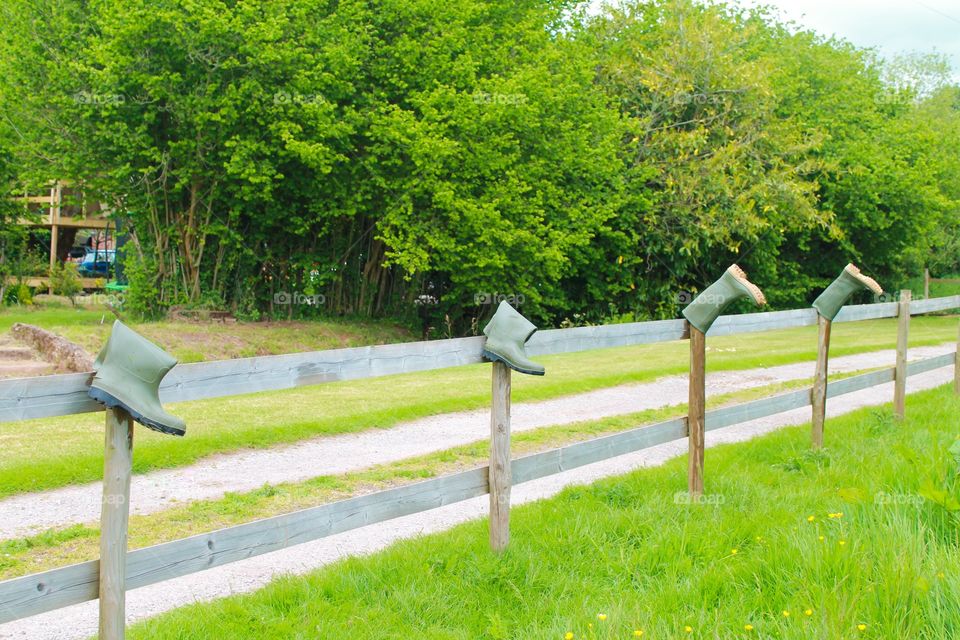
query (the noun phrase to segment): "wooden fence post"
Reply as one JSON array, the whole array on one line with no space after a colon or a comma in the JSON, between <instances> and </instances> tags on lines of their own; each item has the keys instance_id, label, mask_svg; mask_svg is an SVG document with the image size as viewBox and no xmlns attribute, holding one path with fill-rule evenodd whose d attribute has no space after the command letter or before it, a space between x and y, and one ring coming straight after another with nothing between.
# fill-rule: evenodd
<instances>
[{"instance_id":1,"label":"wooden fence post","mask_svg":"<svg viewBox=\"0 0 960 640\"><path fill-rule=\"evenodd\" d=\"M815 450L823 447L827 388L829 348L832 323L829 319L818 315L818 350L815 375L811 398L812 410L812 445Z\"/></svg>"},{"instance_id":2,"label":"wooden fence post","mask_svg":"<svg viewBox=\"0 0 960 640\"><path fill-rule=\"evenodd\" d=\"M511 369L501 362L494 362L492 370L491 437L490 452L489 475L490 512L489 519L490 543L493 550L497 552L502 551L508 545L510 533L509 529L511 477L510 422L511 387Z\"/></svg>"},{"instance_id":3,"label":"wooden fence post","mask_svg":"<svg viewBox=\"0 0 960 640\"><path fill-rule=\"evenodd\" d=\"M912 294L910 290L901 290L898 308L898 326L895 377L894 410L894 414L897 419L903 419L905 415L905 397L906 393L908 338L910 317L910 305Z\"/></svg>"},{"instance_id":4,"label":"wooden fence post","mask_svg":"<svg viewBox=\"0 0 960 640\"><path fill-rule=\"evenodd\" d=\"M924 298L925 300L930 298L930 273L928 268L924 268Z\"/></svg>"},{"instance_id":5,"label":"wooden fence post","mask_svg":"<svg viewBox=\"0 0 960 640\"><path fill-rule=\"evenodd\" d=\"M690 364L688 398L688 441L689 445L688 462L688 485L690 495L696 497L703 495L704 485L703 471L704 463L705 433L705 334L688 323L690 348Z\"/></svg>"},{"instance_id":6,"label":"wooden fence post","mask_svg":"<svg viewBox=\"0 0 960 640\"><path fill-rule=\"evenodd\" d=\"M106 412L105 449L101 525L99 576L99 640L123 640L125 633L125 586L130 487L132 467L133 422L126 410L108 408Z\"/></svg>"}]
</instances>

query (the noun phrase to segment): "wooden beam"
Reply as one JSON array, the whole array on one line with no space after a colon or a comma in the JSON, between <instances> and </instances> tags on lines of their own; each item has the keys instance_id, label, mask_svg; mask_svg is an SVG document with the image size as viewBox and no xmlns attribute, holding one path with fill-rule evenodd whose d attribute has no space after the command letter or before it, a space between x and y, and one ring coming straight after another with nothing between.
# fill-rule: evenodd
<instances>
[{"instance_id":1,"label":"wooden beam","mask_svg":"<svg viewBox=\"0 0 960 640\"><path fill-rule=\"evenodd\" d=\"M703 473L705 450L705 334L691 324L689 328L690 364L688 394L688 488L691 496L696 497L703 495L704 486Z\"/></svg>"},{"instance_id":2,"label":"wooden beam","mask_svg":"<svg viewBox=\"0 0 960 640\"><path fill-rule=\"evenodd\" d=\"M509 543L510 533L511 459L511 420L510 416L511 394L511 369L502 362L494 362L492 368L491 436L490 443L489 486L490 497L489 526L490 546L496 552L502 552Z\"/></svg>"},{"instance_id":3,"label":"wooden beam","mask_svg":"<svg viewBox=\"0 0 960 640\"><path fill-rule=\"evenodd\" d=\"M818 323L818 351L814 381L811 397L812 405L812 445L815 450L823 446L827 385L828 379L828 363L831 328L831 321L820 315Z\"/></svg>"},{"instance_id":4,"label":"wooden beam","mask_svg":"<svg viewBox=\"0 0 960 640\"><path fill-rule=\"evenodd\" d=\"M230 396L349 380L440 369L482 362L482 337L404 343L178 365L165 378L160 392L162 402L177 402ZM0 380L0 422L66 415L102 410L101 406L88 398L89 374L66 374L23 379ZM537 331L527 345L530 355L545 355L676 340L687 336L684 320L663 321ZM752 329L774 329L770 317L788 323L816 323L816 313L812 308L794 311L724 316L718 319L728 333L738 333ZM896 316L897 303L845 306L834 322ZM911 307L911 314L919 308L934 311L960 307L960 296L916 302ZM763 315L768 319L761 322L751 321L751 315Z\"/></svg>"},{"instance_id":5,"label":"wooden beam","mask_svg":"<svg viewBox=\"0 0 960 640\"><path fill-rule=\"evenodd\" d=\"M905 406L907 371L908 339L910 315L910 304L912 295L910 290L901 290L898 306L898 326L896 356L894 400L894 414L896 418L902 420L905 416Z\"/></svg>"},{"instance_id":6,"label":"wooden beam","mask_svg":"<svg viewBox=\"0 0 960 640\"><path fill-rule=\"evenodd\" d=\"M960 295L921 300L917 301L912 300L910 306L910 311L911 315L917 315L940 311L946 311L960 308Z\"/></svg>"},{"instance_id":7,"label":"wooden beam","mask_svg":"<svg viewBox=\"0 0 960 640\"><path fill-rule=\"evenodd\" d=\"M123 640L125 633L125 606L127 546L130 487L132 470L133 422L128 412L118 409L106 409L106 427L103 490L100 543L99 584L99 640Z\"/></svg>"},{"instance_id":8,"label":"wooden beam","mask_svg":"<svg viewBox=\"0 0 960 640\"><path fill-rule=\"evenodd\" d=\"M57 226L65 228L98 229L108 229L113 228L113 224L111 220L104 218L88 218L66 217L62 216L58 218ZM17 223L22 226L39 227L50 227L53 225L48 214L35 219L21 218Z\"/></svg>"},{"instance_id":9,"label":"wooden beam","mask_svg":"<svg viewBox=\"0 0 960 640\"><path fill-rule=\"evenodd\" d=\"M49 277L36 276L38 277L26 277L22 279L23 283L32 288L43 288L49 285ZM106 281L104 278L79 278L81 285L84 289L92 289L103 288ZM16 283L21 280L11 276L6 279L7 283Z\"/></svg>"}]
</instances>

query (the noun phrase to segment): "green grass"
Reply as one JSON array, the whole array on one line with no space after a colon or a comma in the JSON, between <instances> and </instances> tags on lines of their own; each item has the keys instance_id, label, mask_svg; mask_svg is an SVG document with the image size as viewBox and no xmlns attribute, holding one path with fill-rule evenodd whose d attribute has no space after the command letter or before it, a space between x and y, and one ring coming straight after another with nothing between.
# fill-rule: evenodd
<instances>
[{"instance_id":1,"label":"green grass","mask_svg":"<svg viewBox=\"0 0 960 640\"><path fill-rule=\"evenodd\" d=\"M897 425L887 410L862 410L829 422L828 450L810 454L808 427L790 428L744 443L709 449L706 454L707 502L697 505L684 504L687 461L682 457L661 466L562 492L560 497L513 509L511 546L499 557L488 550L485 520L471 522L441 534L401 542L373 556L342 561L303 577L285 577L254 593L185 607L133 626L127 634L133 640L276 639L319 639L536 640L573 638L629 638L640 629L644 638L889 639L949 640L960 636L960 527L944 510L919 496L929 482L939 487L956 472L946 449L956 442L960 399L946 387L909 396L906 421Z\"/></svg>"},{"instance_id":2,"label":"green grass","mask_svg":"<svg viewBox=\"0 0 960 640\"><path fill-rule=\"evenodd\" d=\"M170 541L262 518L269 517L483 465L489 457L489 440L480 440L466 445L343 474L319 476L305 481L265 485L253 491L228 493L222 498L196 501L182 505L176 505L152 514L130 516L128 547L135 549ZM70 527L48 530L28 537L0 542L0 581L99 557L99 527L75 525ZM551 426L514 433L511 444L512 455L516 457L681 416L686 412L686 403L597 420ZM711 397L712 408L751 400L811 384L809 380L797 380Z\"/></svg>"},{"instance_id":3,"label":"green grass","mask_svg":"<svg viewBox=\"0 0 960 640\"><path fill-rule=\"evenodd\" d=\"M931 281L930 286L930 298L960 295L960 283L944 283ZM921 297L924 290L922 275L910 280L905 287L911 289L916 297ZM940 279L960 279L960 274L953 273L951 274L940 274L931 277L933 280Z\"/></svg>"},{"instance_id":4,"label":"green grass","mask_svg":"<svg viewBox=\"0 0 960 640\"><path fill-rule=\"evenodd\" d=\"M338 383L170 405L170 411L186 419L188 427L186 438L172 438L138 427L135 439L134 472L187 465L212 454L293 442L312 437L381 428L433 414L484 407L489 403L490 365L475 365L443 370ZM0 430L0 496L100 480L102 473L102 414L96 413L3 424ZM687 342L673 342L543 357L548 371L546 377L514 376L513 397L516 402L540 400L627 383L649 381L666 375L686 373L689 358ZM807 327L771 332L710 338L707 367L713 371L765 367L815 359L816 327ZM840 324L834 327L831 353L833 357L894 347L896 324L892 319ZM956 339L957 317L916 317L911 323L910 346L933 345Z\"/></svg>"},{"instance_id":5,"label":"green grass","mask_svg":"<svg viewBox=\"0 0 960 640\"><path fill-rule=\"evenodd\" d=\"M415 337L407 330L391 323L358 319L325 319L321 321L290 321L243 323L157 321L141 323L129 322L132 327L173 354L181 362L193 362L279 354L407 341ZM96 354L109 336L114 317L106 308L74 308L47 304L30 307L14 307L0 310L0 332L6 331L16 322L32 324L61 335L83 347L89 354Z\"/></svg>"}]
</instances>

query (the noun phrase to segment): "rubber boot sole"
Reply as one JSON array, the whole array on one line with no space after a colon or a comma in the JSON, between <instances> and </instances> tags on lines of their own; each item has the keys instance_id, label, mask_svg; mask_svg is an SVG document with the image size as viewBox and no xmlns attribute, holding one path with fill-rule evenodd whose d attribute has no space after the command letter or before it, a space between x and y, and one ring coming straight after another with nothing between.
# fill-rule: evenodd
<instances>
[{"instance_id":1,"label":"rubber boot sole","mask_svg":"<svg viewBox=\"0 0 960 640\"><path fill-rule=\"evenodd\" d=\"M532 370L518 366L506 359L488 350L484 349L483 352L483 356L489 360L502 362L510 368L524 374L544 376L546 371Z\"/></svg>"},{"instance_id":2,"label":"rubber boot sole","mask_svg":"<svg viewBox=\"0 0 960 640\"><path fill-rule=\"evenodd\" d=\"M184 436L186 431L164 425L148 418L130 407L125 403L114 396L99 388L91 387L88 392L89 396L99 403L104 405L109 408L120 408L129 413L134 420L153 430L169 435L180 436Z\"/></svg>"}]
</instances>

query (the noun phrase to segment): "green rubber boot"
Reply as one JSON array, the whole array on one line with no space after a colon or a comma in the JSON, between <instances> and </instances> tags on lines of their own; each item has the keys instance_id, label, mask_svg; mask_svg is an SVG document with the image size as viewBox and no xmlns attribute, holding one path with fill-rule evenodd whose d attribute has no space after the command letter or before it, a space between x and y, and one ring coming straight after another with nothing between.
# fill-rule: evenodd
<instances>
[{"instance_id":1,"label":"green rubber boot","mask_svg":"<svg viewBox=\"0 0 960 640\"><path fill-rule=\"evenodd\" d=\"M686 307L681 311L685 318L695 327L702 332L706 333L723 310L736 300L748 297L758 306L762 306L767 302L761 290L749 281L746 275L740 267L734 264L729 267L719 279L704 290Z\"/></svg>"},{"instance_id":2,"label":"green rubber boot","mask_svg":"<svg viewBox=\"0 0 960 640\"><path fill-rule=\"evenodd\" d=\"M110 408L120 407L129 413L135 420L152 429L166 434L183 436L186 428L184 421L166 412L159 401L159 386L162 379L177 363L176 359L120 322L115 320L110 337L98 356L94 364L95 375L88 393L93 399Z\"/></svg>"},{"instance_id":3,"label":"green rubber boot","mask_svg":"<svg viewBox=\"0 0 960 640\"><path fill-rule=\"evenodd\" d=\"M501 361L509 367L519 372L532 375L545 375L545 367L530 360L525 353L525 344L536 331L537 327L524 317L505 301L501 301L497 311L482 331L487 336L482 355L492 361Z\"/></svg>"},{"instance_id":4,"label":"green rubber boot","mask_svg":"<svg viewBox=\"0 0 960 640\"><path fill-rule=\"evenodd\" d=\"M884 292L878 283L870 277L863 275L855 265L849 263L841 273L818 297L812 305L822 317L832 321L854 293L863 289L867 289L878 295Z\"/></svg>"}]
</instances>

